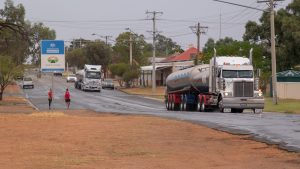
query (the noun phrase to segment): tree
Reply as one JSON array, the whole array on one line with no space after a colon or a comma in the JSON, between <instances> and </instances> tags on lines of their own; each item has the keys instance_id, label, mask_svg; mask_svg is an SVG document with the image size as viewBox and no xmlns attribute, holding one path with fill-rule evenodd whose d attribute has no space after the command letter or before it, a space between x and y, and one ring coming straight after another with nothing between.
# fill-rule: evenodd
<instances>
[{"instance_id":1,"label":"tree","mask_svg":"<svg viewBox=\"0 0 300 169\"><path fill-rule=\"evenodd\" d=\"M147 64L147 58L151 56L151 49L152 51L151 45L146 42L143 35L132 34L133 46L133 60L140 65L144 65ZM129 46L130 32L123 32L116 38L116 42L114 46L113 45L113 50L118 56L118 62L127 63L129 63Z\"/></svg>"},{"instance_id":2,"label":"tree","mask_svg":"<svg viewBox=\"0 0 300 169\"><path fill-rule=\"evenodd\" d=\"M20 73L22 70L22 66L20 65L16 65L13 61L11 57L7 56L0 55L0 101L2 101L3 97L4 90L5 90L8 85L12 82L16 75L20 74Z\"/></svg>"},{"instance_id":3,"label":"tree","mask_svg":"<svg viewBox=\"0 0 300 169\"><path fill-rule=\"evenodd\" d=\"M22 64L28 56L29 52L29 45L28 30L30 29L30 25L29 23L25 21L25 10L22 4L15 6L11 0L6 0L4 4L4 9L0 9L1 22L0 20L0 22L2 26L0 30L1 31L0 38L1 39L0 44L0 54L13 57L13 60L18 64Z\"/></svg>"},{"instance_id":4,"label":"tree","mask_svg":"<svg viewBox=\"0 0 300 169\"><path fill-rule=\"evenodd\" d=\"M159 33L156 37L157 43L156 41L157 56L168 56L173 54L177 52L182 54L183 50L180 46L175 43L177 42L173 42L171 38L168 38L160 34Z\"/></svg>"},{"instance_id":5,"label":"tree","mask_svg":"<svg viewBox=\"0 0 300 169\"><path fill-rule=\"evenodd\" d=\"M40 55L40 47L39 42L42 40L54 40L56 37L56 32L48 27L47 27L42 23L35 23L31 25L29 33L30 43L30 53L32 57L32 63L39 64L40 64L40 59L39 61Z\"/></svg>"},{"instance_id":6,"label":"tree","mask_svg":"<svg viewBox=\"0 0 300 169\"><path fill-rule=\"evenodd\" d=\"M140 73L140 67L134 64L132 66L128 64L124 63L120 63L116 64L112 64L109 66L109 70L110 70L113 76L116 76L120 86L122 87L124 82L126 83L126 87L129 87L132 83L133 80L138 78Z\"/></svg>"},{"instance_id":7,"label":"tree","mask_svg":"<svg viewBox=\"0 0 300 169\"><path fill-rule=\"evenodd\" d=\"M70 49L84 48L88 43L93 42L90 40L88 40L81 38L77 39L73 39L71 42Z\"/></svg>"},{"instance_id":8,"label":"tree","mask_svg":"<svg viewBox=\"0 0 300 169\"><path fill-rule=\"evenodd\" d=\"M66 62L71 66L76 66L78 68L83 68L85 63L87 63L87 58L85 54L85 52L83 48L78 48L71 50L66 53Z\"/></svg>"},{"instance_id":9,"label":"tree","mask_svg":"<svg viewBox=\"0 0 300 169\"><path fill-rule=\"evenodd\" d=\"M105 78L106 76L109 63L110 65L111 59L111 48L102 41L95 41L97 42L92 42L88 43L84 49L85 49L85 53L87 64L94 64L101 65L103 66L104 74Z\"/></svg>"},{"instance_id":10,"label":"tree","mask_svg":"<svg viewBox=\"0 0 300 169\"><path fill-rule=\"evenodd\" d=\"M111 64L109 67L109 69L114 77L115 75L117 79L120 86L122 87L123 85L123 78L122 78L124 73L128 70L128 64L124 63L119 63L115 64Z\"/></svg>"},{"instance_id":11,"label":"tree","mask_svg":"<svg viewBox=\"0 0 300 169\"><path fill-rule=\"evenodd\" d=\"M300 4L300 0L294 0L285 9L281 9L277 11L275 18L276 40L277 71L281 71L286 70L294 67L300 64L300 51L299 47L300 41L299 42L300 34L300 14L299 16L300 10L299 6ZM246 25L246 31L243 37L245 41L250 41L254 43L258 42L263 45L266 57L269 59L270 57L270 20L269 21L270 16L268 12L264 12L260 19L260 23L252 22L254 21L249 21Z\"/></svg>"}]
</instances>

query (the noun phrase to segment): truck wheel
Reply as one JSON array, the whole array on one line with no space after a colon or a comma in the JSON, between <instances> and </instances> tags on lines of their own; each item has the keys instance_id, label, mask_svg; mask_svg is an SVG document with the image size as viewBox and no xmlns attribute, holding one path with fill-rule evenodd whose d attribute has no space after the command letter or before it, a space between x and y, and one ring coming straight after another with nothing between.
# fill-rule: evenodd
<instances>
[{"instance_id":1,"label":"truck wheel","mask_svg":"<svg viewBox=\"0 0 300 169\"><path fill-rule=\"evenodd\" d=\"M168 100L166 98L165 103L166 109L169 110Z\"/></svg>"},{"instance_id":2,"label":"truck wheel","mask_svg":"<svg viewBox=\"0 0 300 169\"><path fill-rule=\"evenodd\" d=\"M200 110L202 112L206 112L206 108L204 100L204 98L202 98L201 104L200 107L201 105Z\"/></svg>"},{"instance_id":3,"label":"truck wheel","mask_svg":"<svg viewBox=\"0 0 300 169\"><path fill-rule=\"evenodd\" d=\"M220 112L223 113L224 111L223 105L223 101L222 97L220 97L218 103L218 107Z\"/></svg>"},{"instance_id":4,"label":"truck wheel","mask_svg":"<svg viewBox=\"0 0 300 169\"><path fill-rule=\"evenodd\" d=\"M181 104L181 109L182 111L186 111L186 100L184 96L183 97Z\"/></svg>"},{"instance_id":5,"label":"truck wheel","mask_svg":"<svg viewBox=\"0 0 300 169\"><path fill-rule=\"evenodd\" d=\"M199 112L201 112L201 106L200 99L197 99L196 111Z\"/></svg>"},{"instance_id":6,"label":"truck wheel","mask_svg":"<svg viewBox=\"0 0 300 169\"><path fill-rule=\"evenodd\" d=\"M174 105L173 98L171 96L170 106L170 110L174 110Z\"/></svg>"}]
</instances>

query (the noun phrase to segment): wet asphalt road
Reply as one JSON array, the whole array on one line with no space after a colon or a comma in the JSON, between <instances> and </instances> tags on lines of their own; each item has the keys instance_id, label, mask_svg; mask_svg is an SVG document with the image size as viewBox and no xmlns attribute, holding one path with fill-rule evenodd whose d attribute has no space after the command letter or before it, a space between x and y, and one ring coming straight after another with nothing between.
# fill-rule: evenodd
<instances>
[{"instance_id":1,"label":"wet asphalt road","mask_svg":"<svg viewBox=\"0 0 300 169\"><path fill-rule=\"evenodd\" d=\"M172 119L188 121L194 123L205 125L212 128L236 134L248 134L254 139L272 144L276 144L280 147L287 150L300 152L300 115L273 113L265 112L261 114L255 114L251 112L241 113L231 113L209 112L205 113L195 112L166 111L164 104L162 102L140 96L129 95L116 90L103 90L100 92L84 92L74 88L74 83L66 83L65 79L58 77L53 77L54 91L54 99L52 104L53 110L65 109L64 94L66 88L69 88L71 96L71 109L90 109L98 112L102 112L130 114L139 114L159 116ZM31 102L35 106L40 110L48 110L47 90L52 86L52 76L44 76L40 79L35 79L35 89L23 89L24 94Z\"/></svg>"}]
</instances>

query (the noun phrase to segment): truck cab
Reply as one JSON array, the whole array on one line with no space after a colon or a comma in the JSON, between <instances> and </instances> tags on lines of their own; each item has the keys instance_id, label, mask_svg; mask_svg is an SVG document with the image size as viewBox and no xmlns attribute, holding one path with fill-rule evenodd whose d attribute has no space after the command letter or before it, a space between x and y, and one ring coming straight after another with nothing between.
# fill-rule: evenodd
<instances>
[{"instance_id":1,"label":"truck cab","mask_svg":"<svg viewBox=\"0 0 300 169\"><path fill-rule=\"evenodd\" d=\"M254 73L253 67L250 62L249 58L237 57L217 57L216 60L216 65L215 67L216 73L215 82L216 80L215 88L215 92L218 93L218 106L221 112L223 111L228 112L228 111L235 112L241 112L245 109L252 109L257 112L261 112L264 107L264 99L262 93L259 88L259 84L258 78L255 78Z\"/></svg>"}]
</instances>

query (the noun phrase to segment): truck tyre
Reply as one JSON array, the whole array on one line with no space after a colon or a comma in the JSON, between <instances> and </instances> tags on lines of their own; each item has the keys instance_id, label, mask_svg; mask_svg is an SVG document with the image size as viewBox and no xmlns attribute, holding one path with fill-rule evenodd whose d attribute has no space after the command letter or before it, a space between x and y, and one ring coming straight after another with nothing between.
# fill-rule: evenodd
<instances>
[{"instance_id":1,"label":"truck tyre","mask_svg":"<svg viewBox=\"0 0 300 169\"><path fill-rule=\"evenodd\" d=\"M221 96L219 97L218 106L219 110L222 114L224 111L223 104L223 100Z\"/></svg>"},{"instance_id":2,"label":"truck tyre","mask_svg":"<svg viewBox=\"0 0 300 169\"><path fill-rule=\"evenodd\" d=\"M196 110L197 112L201 112L201 103L199 97L197 100Z\"/></svg>"},{"instance_id":3,"label":"truck tyre","mask_svg":"<svg viewBox=\"0 0 300 169\"><path fill-rule=\"evenodd\" d=\"M166 109L169 110L168 99L166 99L165 102Z\"/></svg>"},{"instance_id":4,"label":"truck tyre","mask_svg":"<svg viewBox=\"0 0 300 169\"><path fill-rule=\"evenodd\" d=\"M183 98L181 103L182 111L186 111L186 105L187 107L186 102L186 98L185 100L186 97L184 95L182 96Z\"/></svg>"},{"instance_id":5,"label":"truck tyre","mask_svg":"<svg viewBox=\"0 0 300 169\"><path fill-rule=\"evenodd\" d=\"M201 100L200 111L202 112L206 112L206 108L203 96Z\"/></svg>"},{"instance_id":6,"label":"truck tyre","mask_svg":"<svg viewBox=\"0 0 300 169\"><path fill-rule=\"evenodd\" d=\"M170 106L170 110L174 110L174 106L173 97L171 96Z\"/></svg>"}]
</instances>

